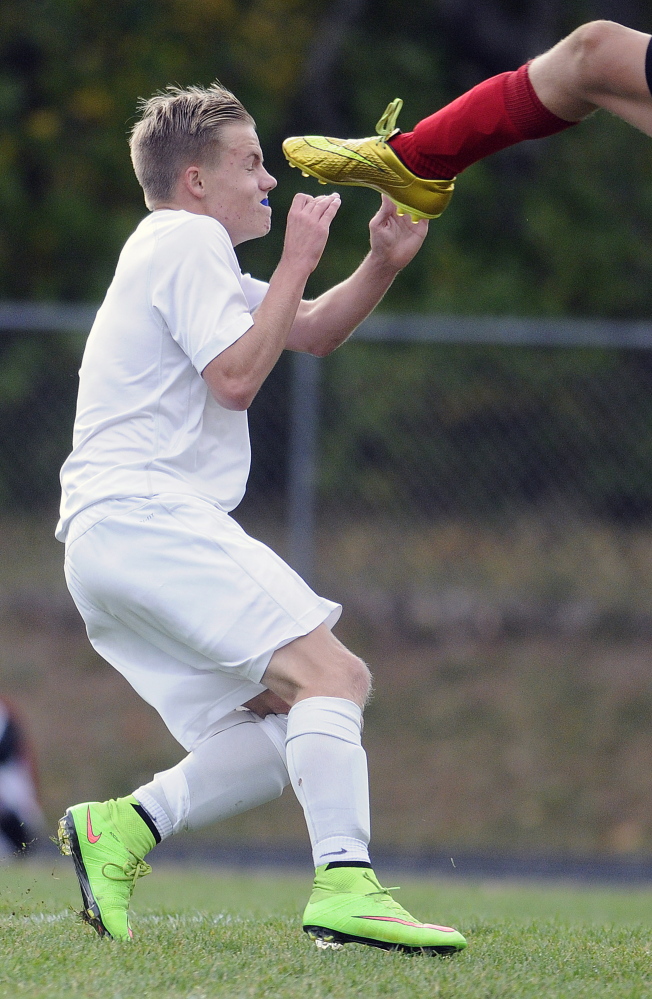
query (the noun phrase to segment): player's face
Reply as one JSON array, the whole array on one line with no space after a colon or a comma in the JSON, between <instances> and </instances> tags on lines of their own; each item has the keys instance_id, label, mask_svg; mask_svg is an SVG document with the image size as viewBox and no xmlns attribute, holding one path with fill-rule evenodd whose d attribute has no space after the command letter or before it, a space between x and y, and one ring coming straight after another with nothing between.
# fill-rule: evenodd
<instances>
[{"instance_id":1,"label":"player's face","mask_svg":"<svg viewBox=\"0 0 652 999\"><path fill-rule=\"evenodd\" d=\"M222 134L221 152L216 166L206 167L202 171L205 191L204 206L206 213L221 222L227 230L234 246L244 241L266 235L271 226L271 208L266 204L267 196L277 183L264 167L262 152L255 129L250 124L235 122L224 127Z\"/></svg>"}]
</instances>

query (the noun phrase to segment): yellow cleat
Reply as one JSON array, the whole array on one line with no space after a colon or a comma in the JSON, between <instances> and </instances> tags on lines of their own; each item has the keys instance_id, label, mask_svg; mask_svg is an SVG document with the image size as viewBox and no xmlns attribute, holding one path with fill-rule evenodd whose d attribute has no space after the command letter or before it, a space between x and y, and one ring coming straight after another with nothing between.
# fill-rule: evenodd
<instances>
[{"instance_id":1,"label":"yellow cleat","mask_svg":"<svg viewBox=\"0 0 652 999\"><path fill-rule=\"evenodd\" d=\"M291 166L299 168L304 176L312 176L322 183L331 183L337 185L370 187L388 196L396 206L399 215L409 214L415 223L423 218L430 219L438 218L446 208L453 194L454 180L429 180L418 177L407 168L386 141L398 132L396 121L403 103L399 98L389 104L376 126L377 136L361 139L340 139L318 136L290 137L283 142L283 152Z\"/></svg>"}]
</instances>

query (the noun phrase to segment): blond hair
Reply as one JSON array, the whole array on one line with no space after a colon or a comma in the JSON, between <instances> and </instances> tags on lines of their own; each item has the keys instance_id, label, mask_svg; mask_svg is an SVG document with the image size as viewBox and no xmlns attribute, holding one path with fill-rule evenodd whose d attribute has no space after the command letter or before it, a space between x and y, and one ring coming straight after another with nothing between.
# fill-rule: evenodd
<instances>
[{"instance_id":1,"label":"blond hair","mask_svg":"<svg viewBox=\"0 0 652 999\"><path fill-rule=\"evenodd\" d=\"M184 168L192 164L202 165L219 156L220 134L224 125L235 122L244 122L255 126L255 122L238 99L217 81L206 88L191 86L184 89L172 85L148 99L142 99L139 103L140 118L132 129L129 139L132 161L137 178L144 191L146 205L150 209L172 198L180 175Z\"/></svg>"}]
</instances>

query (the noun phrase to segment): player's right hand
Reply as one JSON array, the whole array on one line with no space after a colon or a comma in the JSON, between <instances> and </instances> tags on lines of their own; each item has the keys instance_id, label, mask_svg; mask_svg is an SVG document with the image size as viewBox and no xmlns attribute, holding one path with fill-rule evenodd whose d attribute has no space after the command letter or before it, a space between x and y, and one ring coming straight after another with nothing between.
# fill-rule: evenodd
<instances>
[{"instance_id":1,"label":"player's right hand","mask_svg":"<svg viewBox=\"0 0 652 999\"><path fill-rule=\"evenodd\" d=\"M286 261L305 269L307 274L311 273L317 266L327 242L330 224L341 204L340 196L336 193L314 197L303 193L296 193L288 213L283 255Z\"/></svg>"}]
</instances>

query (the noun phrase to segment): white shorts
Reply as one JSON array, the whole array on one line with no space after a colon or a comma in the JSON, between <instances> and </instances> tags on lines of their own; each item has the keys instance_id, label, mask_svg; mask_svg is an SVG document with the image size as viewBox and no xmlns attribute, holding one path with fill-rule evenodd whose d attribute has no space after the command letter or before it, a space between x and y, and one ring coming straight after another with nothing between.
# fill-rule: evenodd
<instances>
[{"instance_id":1,"label":"white shorts","mask_svg":"<svg viewBox=\"0 0 652 999\"><path fill-rule=\"evenodd\" d=\"M226 713L266 688L259 683L275 650L325 623L331 628L341 614L341 606L318 596L281 558L261 543L249 537L231 517L206 502L177 494L148 499L110 501L81 512L72 522L66 546L65 572L69 589L84 620L91 643L159 713L174 737L189 751L210 736Z\"/></svg>"}]
</instances>

